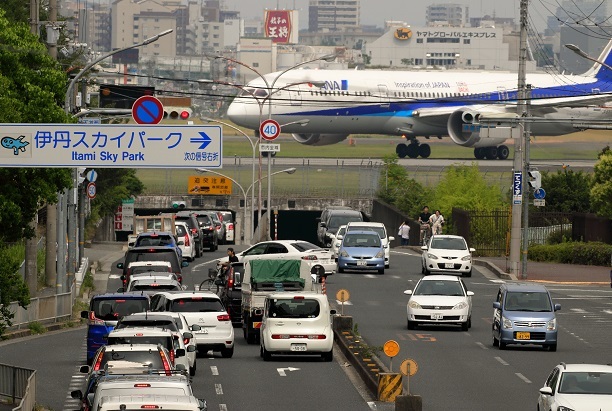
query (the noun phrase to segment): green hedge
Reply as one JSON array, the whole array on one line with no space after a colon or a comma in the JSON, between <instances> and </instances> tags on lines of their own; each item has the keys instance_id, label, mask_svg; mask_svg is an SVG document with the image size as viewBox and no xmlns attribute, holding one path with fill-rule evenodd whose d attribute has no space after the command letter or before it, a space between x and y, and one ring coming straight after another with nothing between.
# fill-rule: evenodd
<instances>
[{"instance_id":1,"label":"green hedge","mask_svg":"<svg viewBox=\"0 0 612 411\"><path fill-rule=\"evenodd\" d=\"M599 242L562 242L564 243L549 245L534 245L529 247L528 254L529 259L533 261L546 262L552 262L568 264L593 265L598 266L610 266L612 253L612 245Z\"/></svg>"}]
</instances>

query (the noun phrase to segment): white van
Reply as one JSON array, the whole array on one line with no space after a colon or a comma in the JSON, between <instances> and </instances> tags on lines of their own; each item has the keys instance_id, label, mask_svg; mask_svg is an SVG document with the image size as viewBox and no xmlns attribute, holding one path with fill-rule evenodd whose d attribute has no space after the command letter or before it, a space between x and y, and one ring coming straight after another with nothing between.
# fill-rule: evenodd
<instances>
[{"instance_id":1,"label":"white van","mask_svg":"<svg viewBox=\"0 0 612 411\"><path fill-rule=\"evenodd\" d=\"M264 311L260 333L260 354L264 361L269 361L272 354L283 354L287 355L302 354L320 354L325 361L333 361L333 344L334 340L332 318L336 311L330 309L326 295L313 292L279 292L267 295L264 306Z\"/></svg>"},{"instance_id":2,"label":"white van","mask_svg":"<svg viewBox=\"0 0 612 411\"><path fill-rule=\"evenodd\" d=\"M99 404L97 411L138 410L146 409L186 411L200 411L207 410L207 406L206 401L198 399L192 396L161 395L150 394L146 395L133 395L111 396L102 397Z\"/></svg>"},{"instance_id":3,"label":"white van","mask_svg":"<svg viewBox=\"0 0 612 411\"><path fill-rule=\"evenodd\" d=\"M374 231L378 234L381 239L385 254L385 268L390 268L390 241L392 241L396 238L392 236L389 237L385 226L383 223L375 222L349 222L346 228L346 232L354 230L369 230Z\"/></svg>"}]
</instances>

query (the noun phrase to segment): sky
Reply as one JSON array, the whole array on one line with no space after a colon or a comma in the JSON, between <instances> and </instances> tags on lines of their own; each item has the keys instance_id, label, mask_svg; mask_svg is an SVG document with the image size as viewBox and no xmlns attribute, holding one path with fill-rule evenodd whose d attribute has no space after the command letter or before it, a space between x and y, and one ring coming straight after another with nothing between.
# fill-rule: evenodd
<instances>
[{"instance_id":1,"label":"sky","mask_svg":"<svg viewBox=\"0 0 612 411\"><path fill-rule=\"evenodd\" d=\"M361 24L382 26L386 20L397 20L404 21L413 26L423 25L425 21L425 11L427 6L436 3L454 3L468 5L471 18L487 14L491 15L495 13L497 17L512 17L518 20L518 15L520 0L361 0ZM226 8L240 11L242 18L263 17L263 8L274 8L278 6L282 9L300 9L300 29L307 28L308 0L225 0Z\"/></svg>"}]
</instances>

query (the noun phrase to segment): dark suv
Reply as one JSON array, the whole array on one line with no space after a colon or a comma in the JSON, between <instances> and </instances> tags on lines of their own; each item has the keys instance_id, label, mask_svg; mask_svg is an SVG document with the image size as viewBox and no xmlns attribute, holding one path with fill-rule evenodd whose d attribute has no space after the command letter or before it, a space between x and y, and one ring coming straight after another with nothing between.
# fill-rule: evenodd
<instances>
[{"instance_id":1,"label":"dark suv","mask_svg":"<svg viewBox=\"0 0 612 411\"><path fill-rule=\"evenodd\" d=\"M214 251L218 249L218 238L214 221L212 217L211 213L203 211L197 211L193 213L196 217L202 234L202 239L203 247L208 247L210 251Z\"/></svg>"},{"instance_id":2,"label":"dark suv","mask_svg":"<svg viewBox=\"0 0 612 411\"><path fill-rule=\"evenodd\" d=\"M173 248L169 248L165 246L146 246L142 247L135 247L126 251L124 262L120 263L117 263L116 267L123 270L121 278L124 284L128 284L130 275L129 264L136 261L166 261L171 263L171 270L177 277L182 279L182 267L186 267L190 264L185 261L181 261L176 252Z\"/></svg>"},{"instance_id":3,"label":"dark suv","mask_svg":"<svg viewBox=\"0 0 612 411\"><path fill-rule=\"evenodd\" d=\"M222 302L229 314L232 322L233 326L241 325L242 321L242 312L241 305L242 301L241 284L244 272L244 264L241 262L230 263L230 267L224 280L225 284L223 291L220 297Z\"/></svg>"},{"instance_id":4,"label":"dark suv","mask_svg":"<svg viewBox=\"0 0 612 411\"><path fill-rule=\"evenodd\" d=\"M196 214L190 211L182 211L177 213L175 217L175 221L184 221L187 225L191 232L193 237L194 243L196 247L196 257L201 257L203 250L203 238L202 231L200 228Z\"/></svg>"}]
</instances>

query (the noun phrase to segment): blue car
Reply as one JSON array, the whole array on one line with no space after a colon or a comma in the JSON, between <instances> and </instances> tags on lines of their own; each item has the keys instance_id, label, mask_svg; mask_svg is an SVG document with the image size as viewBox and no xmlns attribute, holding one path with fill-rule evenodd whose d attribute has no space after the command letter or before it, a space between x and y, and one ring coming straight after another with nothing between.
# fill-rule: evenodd
<instances>
[{"instance_id":1,"label":"blue car","mask_svg":"<svg viewBox=\"0 0 612 411\"><path fill-rule=\"evenodd\" d=\"M341 273L347 270L377 270L379 274L384 274L385 264L385 254L383 245L379 236L376 232L368 231L354 230L346 233L338 251L338 265L337 272Z\"/></svg>"},{"instance_id":2,"label":"blue car","mask_svg":"<svg viewBox=\"0 0 612 411\"><path fill-rule=\"evenodd\" d=\"M169 232L155 231L145 232L139 234L135 242L134 247L161 246L169 247L175 250L181 262L182 258L182 249L178 246L180 245L175 235Z\"/></svg>"},{"instance_id":3,"label":"blue car","mask_svg":"<svg viewBox=\"0 0 612 411\"><path fill-rule=\"evenodd\" d=\"M96 352L101 346L106 344L106 339L109 333L114 329L118 322L123 316L145 311L150 310L150 300L148 294L139 293L114 293L95 295L91 300L89 310L81 312L81 317L88 320L87 343L87 362L90 366Z\"/></svg>"}]
</instances>

